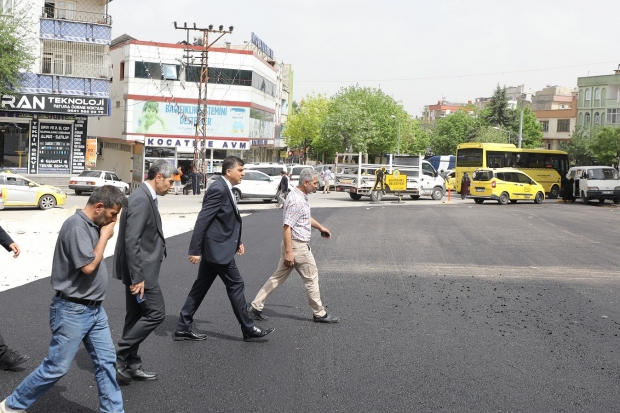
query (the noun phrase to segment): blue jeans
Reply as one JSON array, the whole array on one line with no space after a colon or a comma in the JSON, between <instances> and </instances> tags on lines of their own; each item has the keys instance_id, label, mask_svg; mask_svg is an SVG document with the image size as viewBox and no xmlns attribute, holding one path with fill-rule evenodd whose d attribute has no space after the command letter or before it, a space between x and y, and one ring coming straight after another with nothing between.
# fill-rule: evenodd
<instances>
[{"instance_id":1,"label":"blue jeans","mask_svg":"<svg viewBox=\"0 0 620 413\"><path fill-rule=\"evenodd\" d=\"M117 382L115 365L116 357L114 345L111 336L106 313L102 306L87 306L67 301L54 296L50 308L50 326L52 334L48 357L43 360L40 366L23 381L6 400L7 407L18 410L26 410L67 373L82 341L93 361L100 402L99 408L103 412L124 413L121 391Z\"/></svg>"}]
</instances>

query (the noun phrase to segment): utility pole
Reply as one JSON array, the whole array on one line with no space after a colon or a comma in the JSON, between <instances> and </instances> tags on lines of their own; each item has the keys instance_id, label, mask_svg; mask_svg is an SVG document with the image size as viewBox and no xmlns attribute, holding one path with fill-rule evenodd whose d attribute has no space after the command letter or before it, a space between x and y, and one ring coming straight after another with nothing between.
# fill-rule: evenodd
<instances>
[{"instance_id":1,"label":"utility pole","mask_svg":"<svg viewBox=\"0 0 620 413\"><path fill-rule=\"evenodd\" d=\"M206 160L206 141L207 121L208 117L207 113L208 99L207 92L208 78L208 49L226 34L231 34L234 27L230 25L229 30L224 30L224 26L221 24L217 30L211 23L207 28L198 28L194 22L192 27L188 27L186 22L182 27L177 26L176 20L173 27L178 30L186 30L187 38L184 58L186 59L186 77L190 71L190 58L194 61L197 53L200 60L200 67L198 87L198 95L196 119L194 126L195 127L194 166L198 166L199 150L199 141L202 140L202 173L207 172L205 168ZM201 37L197 38L193 45L189 44L189 31L197 31L202 32ZM213 42L209 44L209 33L216 33L220 34ZM198 50L190 46L203 46Z\"/></svg>"}]
</instances>

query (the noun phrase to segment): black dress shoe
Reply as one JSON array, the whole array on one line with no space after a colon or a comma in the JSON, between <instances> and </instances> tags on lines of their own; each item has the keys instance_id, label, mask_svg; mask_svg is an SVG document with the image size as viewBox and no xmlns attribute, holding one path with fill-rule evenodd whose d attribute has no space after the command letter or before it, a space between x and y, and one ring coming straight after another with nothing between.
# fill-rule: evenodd
<instances>
[{"instance_id":1,"label":"black dress shoe","mask_svg":"<svg viewBox=\"0 0 620 413\"><path fill-rule=\"evenodd\" d=\"M317 317L313 314L313 320L314 322L327 323L338 323L340 318L327 313L322 317Z\"/></svg>"},{"instance_id":2,"label":"black dress shoe","mask_svg":"<svg viewBox=\"0 0 620 413\"><path fill-rule=\"evenodd\" d=\"M120 385L128 385L132 382L132 377L126 367L117 367L116 370L116 375L117 383Z\"/></svg>"},{"instance_id":3,"label":"black dress shoe","mask_svg":"<svg viewBox=\"0 0 620 413\"><path fill-rule=\"evenodd\" d=\"M174 334L174 340L177 341L182 341L186 340L195 341L199 341L206 340L208 335L204 334L195 332L191 330L188 331L176 331Z\"/></svg>"},{"instance_id":4,"label":"black dress shoe","mask_svg":"<svg viewBox=\"0 0 620 413\"><path fill-rule=\"evenodd\" d=\"M28 360L29 356L17 354L15 351L9 350L9 354L4 357L0 362L0 369L5 370L9 370L14 368Z\"/></svg>"},{"instance_id":5,"label":"black dress shoe","mask_svg":"<svg viewBox=\"0 0 620 413\"><path fill-rule=\"evenodd\" d=\"M263 314L263 312L256 309L250 304L249 306L248 304L248 313L255 319L253 320L265 321L269 319L269 317Z\"/></svg>"},{"instance_id":6,"label":"black dress shoe","mask_svg":"<svg viewBox=\"0 0 620 413\"><path fill-rule=\"evenodd\" d=\"M144 371L140 368L136 369L132 369L134 370L129 369L125 370L130 374L132 380L142 381L146 381L157 380L158 377L156 372L146 372Z\"/></svg>"},{"instance_id":7,"label":"black dress shoe","mask_svg":"<svg viewBox=\"0 0 620 413\"><path fill-rule=\"evenodd\" d=\"M262 329L258 327L255 326L252 332L247 333L243 333L243 340L246 341L251 341L262 338L263 337L269 334L275 330L275 328L266 329Z\"/></svg>"}]
</instances>

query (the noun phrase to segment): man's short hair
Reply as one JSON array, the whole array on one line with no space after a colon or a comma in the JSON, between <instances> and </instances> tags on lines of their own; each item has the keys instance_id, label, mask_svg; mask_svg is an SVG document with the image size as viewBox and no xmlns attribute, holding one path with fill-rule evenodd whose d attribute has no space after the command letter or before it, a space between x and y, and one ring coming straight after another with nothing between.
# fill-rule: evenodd
<instances>
[{"instance_id":1,"label":"man's short hair","mask_svg":"<svg viewBox=\"0 0 620 413\"><path fill-rule=\"evenodd\" d=\"M285 170L281 170L280 172L283 176L284 175L287 173Z\"/></svg>"},{"instance_id":2,"label":"man's short hair","mask_svg":"<svg viewBox=\"0 0 620 413\"><path fill-rule=\"evenodd\" d=\"M225 158L224 159L222 165L222 175L226 175L226 171L232 169L237 165L241 165L242 166L244 165L244 161L240 158L235 156L229 156Z\"/></svg>"},{"instance_id":3,"label":"man's short hair","mask_svg":"<svg viewBox=\"0 0 620 413\"><path fill-rule=\"evenodd\" d=\"M179 175L179 171L168 161L159 159L152 163L148 171L147 179L151 180L155 179L156 175L159 173L161 173L164 179L174 175Z\"/></svg>"},{"instance_id":4,"label":"man's short hair","mask_svg":"<svg viewBox=\"0 0 620 413\"><path fill-rule=\"evenodd\" d=\"M103 203L105 209L115 208L117 206L123 208L127 206L127 199L125 195L120 189L114 186L110 185L105 185L94 190L88 199L87 204L94 205L98 203Z\"/></svg>"},{"instance_id":5,"label":"man's short hair","mask_svg":"<svg viewBox=\"0 0 620 413\"><path fill-rule=\"evenodd\" d=\"M314 177L319 175L315 169L311 168L305 168L300 172L299 179L299 183L302 184L307 181L312 182Z\"/></svg>"}]
</instances>

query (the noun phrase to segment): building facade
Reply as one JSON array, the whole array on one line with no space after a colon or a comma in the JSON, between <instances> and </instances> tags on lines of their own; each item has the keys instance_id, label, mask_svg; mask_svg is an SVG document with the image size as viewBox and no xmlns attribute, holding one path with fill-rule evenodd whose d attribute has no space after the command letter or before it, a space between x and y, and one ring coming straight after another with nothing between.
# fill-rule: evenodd
<instances>
[{"instance_id":1,"label":"building facade","mask_svg":"<svg viewBox=\"0 0 620 413\"><path fill-rule=\"evenodd\" d=\"M569 141L571 136L575 129L577 121L577 91L570 87L548 86L539 91L536 91L529 106L532 109L541 125L543 136L542 140L544 148L555 150L559 149L560 143Z\"/></svg>"},{"instance_id":2,"label":"building facade","mask_svg":"<svg viewBox=\"0 0 620 413\"><path fill-rule=\"evenodd\" d=\"M620 125L620 66L612 75L582 77L578 78L578 103L577 126L582 127L587 131L597 127L608 126L616 127Z\"/></svg>"},{"instance_id":3,"label":"building facade","mask_svg":"<svg viewBox=\"0 0 620 413\"><path fill-rule=\"evenodd\" d=\"M111 117L96 119L89 126L89 134L97 137L101 148L98 167L118 171L121 178L135 184L142 182L144 170L156 159L165 159L187 171L191 165L206 173L218 172L225 156L234 155L247 160L277 160L277 145L281 145L278 132L288 106L289 93L284 93L282 68L249 43L241 46L223 45L210 47L208 52L207 113L205 135L196 133L200 70L200 58L191 59L189 55L200 56L202 45L177 44L141 41L125 35L112 41L110 54L114 70L111 85Z\"/></svg>"},{"instance_id":4,"label":"building facade","mask_svg":"<svg viewBox=\"0 0 620 413\"><path fill-rule=\"evenodd\" d=\"M87 141L87 123L93 116L104 117L109 114L109 81L111 74L109 55L112 19L108 12L108 0L47 1L39 0L13 0L2 4L12 3L12 9L5 8L4 13L18 13L22 10L28 10L33 32L38 33L35 50L35 61L31 70L23 74L23 82L14 95L0 97L0 166L19 173L32 175L80 173L88 164Z\"/></svg>"}]
</instances>

